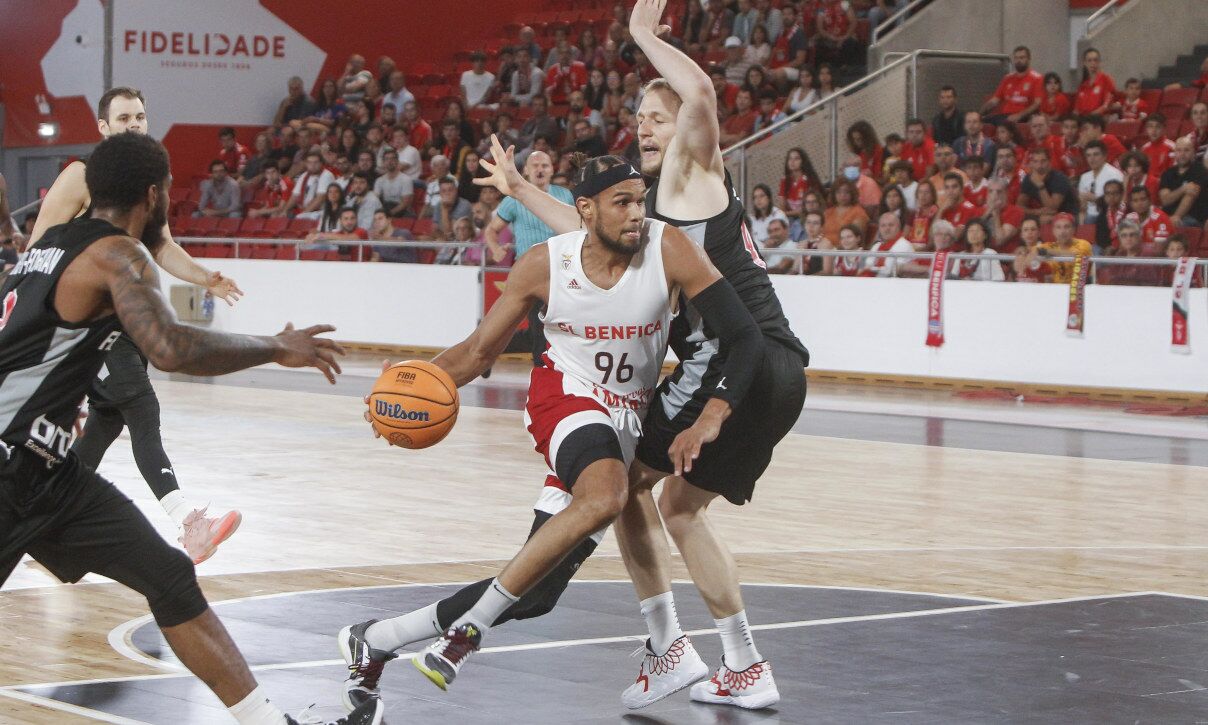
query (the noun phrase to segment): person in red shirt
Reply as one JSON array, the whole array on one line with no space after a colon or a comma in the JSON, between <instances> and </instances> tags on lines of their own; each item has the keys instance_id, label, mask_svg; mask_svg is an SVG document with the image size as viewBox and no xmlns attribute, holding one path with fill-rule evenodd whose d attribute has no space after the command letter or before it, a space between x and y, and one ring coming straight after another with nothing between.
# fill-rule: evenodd
<instances>
[{"instance_id":1,"label":"person in red shirt","mask_svg":"<svg viewBox=\"0 0 1208 725\"><path fill-rule=\"evenodd\" d=\"M277 216L285 216L285 211L293 189L293 183L288 177L282 176L277 166L269 164L262 171L264 179L256 193L257 200L262 204L259 208L252 208L247 211L247 217L251 218Z\"/></svg>"},{"instance_id":2,"label":"person in red shirt","mask_svg":"<svg viewBox=\"0 0 1208 725\"><path fill-rule=\"evenodd\" d=\"M1044 79L1039 73L1030 68L1030 49L1022 45L1015 48L1012 55L1014 71L1003 78L993 95L983 106L982 113L991 124L1000 124L1004 121L1019 122L1038 110L1044 97Z\"/></svg>"},{"instance_id":3,"label":"person in red shirt","mask_svg":"<svg viewBox=\"0 0 1208 725\"><path fill-rule=\"evenodd\" d=\"M1129 78L1125 85L1125 96L1121 101L1118 116L1119 120L1143 120L1154 110L1149 103L1141 98L1141 82L1135 78Z\"/></svg>"},{"instance_id":4,"label":"person in red shirt","mask_svg":"<svg viewBox=\"0 0 1208 725\"><path fill-rule=\"evenodd\" d=\"M221 146L218 156L231 176L236 177L241 176L244 167L250 157L250 153L247 147L237 142L234 129L228 126L222 128L218 134Z\"/></svg>"},{"instance_id":5,"label":"person in red shirt","mask_svg":"<svg viewBox=\"0 0 1208 725\"><path fill-rule=\"evenodd\" d=\"M975 206L985 207L989 189L986 177L987 163L981 156L970 156L961 163L966 174L967 179L964 185L964 198Z\"/></svg>"},{"instance_id":6,"label":"person in red shirt","mask_svg":"<svg viewBox=\"0 0 1208 725\"><path fill-rule=\"evenodd\" d=\"M906 234L907 239L915 245L924 245L928 243L931 224L939 216L939 209L937 203L937 193L932 183L928 180L923 180L918 183L915 193L916 206L914 215Z\"/></svg>"},{"instance_id":7,"label":"person in red shirt","mask_svg":"<svg viewBox=\"0 0 1208 725\"><path fill-rule=\"evenodd\" d=\"M725 68L716 64L711 67L709 73L716 95L718 108L728 114L734 111L739 89L738 85L728 82Z\"/></svg>"},{"instance_id":8,"label":"person in red shirt","mask_svg":"<svg viewBox=\"0 0 1208 725\"><path fill-rule=\"evenodd\" d=\"M1083 158L1079 140L1080 126L1078 116L1068 115L1061 118L1061 135L1050 141L1050 151L1054 169L1068 176L1078 176L1085 172L1088 167Z\"/></svg>"},{"instance_id":9,"label":"person in red shirt","mask_svg":"<svg viewBox=\"0 0 1208 725\"><path fill-rule=\"evenodd\" d=\"M1203 160L1208 153L1208 103L1201 101L1192 105L1189 115L1193 128L1186 137L1191 140L1196 149L1196 158Z\"/></svg>"},{"instance_id":10,"label":"person in red shirt","mask_svg":"<svg viewBox=\"0 0 1208 725\"><path fill-rule=\"evenodd\" d=\"M753 133L758 113L752 106L751 92L745 89L740 89L736 97L734 113L722 124L720 137L721 145L725 147L735 144Z\"/></svg>"},{"instance_id":11,"label":"person in red shirt","mask_svg":"<svg viewBox=\"0 0 1208 725\"><path fill-rule=\"evenodd\" d=\"M545 84L545 93L550 105L567 104L569 95L574 91L581 90L586 86L588 78L587 67L580 61L573 61L569 48L558 49L558 63L546 71Z\"/></svg>"},{"instance_id":12,"label":"person in red shirt","mask_svg":"<svg viewBox=\"0 0 1208 725\"><path fill-rule=\"evenodd\" d=\"M1104 132L1105 126L1104 118L1096 113L1082 117L1079 121L1079 139L1078 146L1084 149L1089 142L1098 140L1106 146L1108 162L1114 164L1127 149L1121 141L1113 135Z\"/></svg>"},{"instance_id":13,"label":"person in red shirt","mask_svg":"<svg viewBox=\"0 0 1208 725\"><path fill-rule=\"evenodd\" d=\"M1116 88L1114 81L1107 73L1101 71L1101 60L1099 51L1094 48L1087 48L1083 54L1082 79L1074 104L1074 112L1081 115L1092 114L1103 115L1111 111L1115 104Z\"/></svg>"},{"instance_id":14,"label":"person in red shirt","mask_svg":"<svg viewBox=\"0 0 1208 725\"><path fill-rule=\"evenodd\" d=\"M1070 99L1064 92L1061 78L1057 73L1049 72L1044 77L1044 87L1043 96L1038 110L1050 118L1059 118L1065 115L1070 111L1071 105Z\"/></svg>"},{"instance_id":15,"label":"person in red shirt","mask_svg":"<svg viewBox=\"0 0 1208 725\"><path fill-rule=\"evenodd\" d=\"M1015 251L1015 259L1013 263L1013 267L1015 274L1015 281L1020 282L1039 283L1048 282L1051 276L1052 270L1049 264L1040 253L1040 226L1037 220L1029 218L1021 222L1020 235L1021 244Z\"/></svg>"},{"instance_id":16,"label":"person in red shirt","mask_svg":"<svg viewBox=\"0 0 1208 725\"><path fill-rule=\"evenodd\" d=\"M912 169L912 179L919 180L926 178L929 167L934 163L935 143L927 134L924 121L918 118L911 118L906 125L906 136L900 156L902 160L910 162Z\"/></svg>"},{"instance_id":17,"label":"person in red shirt","mask_svg":"<svg viewBox=\"0 0 1208 725\"><path fill-rule=\"evenodd\" d=\"M999 147L996 152L996 161L991 181L998 180L1004 184L1007 204L1014 204L1019 196L1021 184L1027 173L1020 162L1018 154L1010 147Z\"/></svg>"},{"instance_id":18,"label":"person in red shirt","mask_svg":"<svg viewBox=\"0 0 1208 725\"><path fill-rule=\"evenodd\" d=\"M964 198L964 182L960 175L954 172L950 172L944 176L944 194L941 202L943 205L940 210L940 218L952 224L956 229L958 237L962 232L965 226L971 219L982 216L985 210Z\"/></svg>"},{"instance_id":19,"label":"person in red shirt","mask_svg":"<svg viewBox=\"0 0 1208 725\"><path fill-rule=\"evenodd\" d=\"M1144 186L1148 189L1151 199L1158 198L1159 184L1159 178L1150 173L1150 166L1148 157L1140 151L1129 151L1121 156L1118 162L1118 166L1124 174L1124 185L1126 189L1131 189L1137 186Z\"/></svg>"},{"instance_id":20,"label":"person in red shirt","mask_svg":"<svg viewBox=\"0 0 1208 725\"><path fill-rule=\"evenodd\" d=\"M820 11L816 35L813 40L817 59L841 66L853 66L859 64L861 47L855 36L857 28L857 19L852 3L847 0L826 0Z\"/></svg>"},{"instance_id":21,"label":"person in red shirt","mask_svg":"<svg viewBox=\"0 0 1208 725\"><path fill-rule=\"evenodd\" d=\"M432 140L433 132L430 124L420 116L418 105L413 101L407 101L404 105L403 121L399 125L407 131L410 145L420 151L421 155L425 155Z\"/></svg>"},{"instance_id":22,"label":"person in red shirt","mask_svg":"<svg viewBox=\"0 0 1208 725\"><path fill-rule=\"evenodd\" d=\"M1009 200L1006 182L997 178L989 181L984 214L980 217L990 232L991 239L990 246L1001 252L1011 252L1018 244L1018 235L1025 216L1024 210Z\"/></svg>"},{"instance_id":23,"label":"person in red shirt","mask_svg":"<svg viewBox=\"0 0 1208 725\"><path fill-rule=\"evenodd\" d=\"M822 184L808 155L803 148L795 147L786 152L784 167L784 175L781 180L776 200L777 206L790 215L800 214L805 196L811 190L822 190Z\"/></svg>"},{"instance_id":24,"label":"person in red shirt","mask_svg":"<svg viewBox=\"0 0 1208 725\"><path fill-rule=\"evenodd\" d=\"M1126 217L1137 222L1141 229L1142 244L1152 245L1157 249L1159 254L1163 252L1167 241L1174 228L1169 216L1160 208L1152 205L1148 189L1144 186L1138 186L1128 190L1131 213Z\"/></svg>"},{"instance_id":25,"label":"person in red shirt","mask_svg":"<svg viewBox=\"0 0 1208 725\"><path fill-rule=\"evenodd\" d=\"M846 143L851 152L859 156L861 172L875 179L879 179L883 168L884 156L884 149L880 142L876 133L868 121L860 120L852 124L848 129L846 135Z\"/></svg>"},{"instance_id":26,"label":"person in red shirt","mask_svg":"<svg viewBox=\"0 0 1208 725\"><path fill-rule=\"evenodd\" d=\"M1175 143L1167 137L1165 131L1166 117L1159 112L1155 112L1146 119L1144 125L1144 133L1147 141L1140 147L1140 151L1148 157L1150 174L1159 179L1163 172L1174 165Z\"/></svg>"}]
</instances>

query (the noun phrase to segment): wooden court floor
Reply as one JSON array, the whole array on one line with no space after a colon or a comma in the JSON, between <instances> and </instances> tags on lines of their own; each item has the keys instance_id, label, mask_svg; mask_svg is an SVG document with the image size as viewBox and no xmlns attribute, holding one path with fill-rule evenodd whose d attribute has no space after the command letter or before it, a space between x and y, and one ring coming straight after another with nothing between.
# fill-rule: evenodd
<instances>
[{"instance_id":1,"label":"wooden court floor","mask_svg":"<svg viewBox=\"0 0 1208 725\"><path fill-rule=\"evenodd\" d=\"M740 508L720 502L711 515L736 555L744 581L900 590L1024 602L1153 590L1208 597L1208 470L1200 467L879 442L840 437L792 435L782 444L751 505ZM243 511L243 528L197 571L210 601L288 592L395 584L470 581L494 574L525 537L544 470L515 410L466 407L449 439L427 451L396 450L372 438L360 416L363 405L353 396L158 380L166 446L183 487L194 501ZM23 697L13 686L151 674L155 670L120 653L108 640L111 630L147 612L139 596L100 579L65 587L27 561L0 591L0 723L97 722L96 713L63 711ZM101 469L140 505L165 536L176 540L165 516L142 483L123 435ZM626 578L611 533L579 576L590 580ZM369 376L371 365L351 373Z\"/></svg>"}]
</instances>

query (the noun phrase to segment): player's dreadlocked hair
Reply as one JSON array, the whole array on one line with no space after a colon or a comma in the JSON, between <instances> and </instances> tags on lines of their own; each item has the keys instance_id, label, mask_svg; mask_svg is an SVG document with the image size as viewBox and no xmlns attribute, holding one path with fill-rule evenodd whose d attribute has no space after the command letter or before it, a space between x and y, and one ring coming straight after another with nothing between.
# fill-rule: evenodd
<instances>
[{"instance_id":1,"label":"player's dreadlocked hair","mask_svg":"<svg viewBox=\"0 0 1208 725\"><path fill-rule=\"evenodd\" d=\"M128 210L145 200L148 187L162 185L169 175L169 154L158 141L144 134L131 132L112 135L95 147L86 164L86 183L94 207Z\"/></svg>"},{"instance_id":2,"label":"player's dreadlocked hair","mask_svg":"<svg viewBox=\"0 0 1208 725\"><path fill-rule=\"evenodd\" d=\"M573 170L572 185L578 188L590 179L617 166L630 166L630 162L622 157L615 155L609 155L594 157L588 157L585 153L576 152L569 155L568 159Z\"/></svg>"}]
</instances>

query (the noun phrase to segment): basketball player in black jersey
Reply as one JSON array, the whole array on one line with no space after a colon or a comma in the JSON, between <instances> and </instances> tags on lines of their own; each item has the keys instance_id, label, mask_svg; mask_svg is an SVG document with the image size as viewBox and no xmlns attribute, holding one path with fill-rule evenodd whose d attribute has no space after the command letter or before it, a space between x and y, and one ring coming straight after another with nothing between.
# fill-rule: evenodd
<instances>
[{"instance_id":1,"label":"basketball player in black jersey","mask_svg":"<svg viewBox=\"0 0 1208 725\"><path fill-rule=\"evenodd\" d=\"M630 15L630 35L663 77L648 83L638 114L642 173L653 180L647 191L647 215L679 227L703 247L712 262L735 289L764 334L764 358L746 400L734 410L709 394L728 384L720 369L729 354L688 303L672 327L670 343L681 363L663 382L646 419L631 477L631 496L614 529L651 635L637 680L621 696L625 706L639 709L690 685L692 700L757 709L773 705L780 699L769 665L756 649L747 620L733 556L709 523L706 508L719 495L740 506L751 499L755 483L769 464L774 446L787 435L803 409L808 352L790 328L745 222L745 212L722 162L715 93L709 78L694 61L658 37L669 30L660 24L667 0L638 0ZM724 653L721 665L709 680L707 668L680 627L671 592L670 551L663 529L665 524L721 633ZM574 208L536 194L515 169L511 152L493 142L495 164L483 162L492 175L475 183L493 185L524 204L556 232L567 232L580 224ZM698 458L671 460L668 448L687 439L700 451ZM657 505L651 490L661 479L665 482Z\"/></svg>"},{"instance_id":2,"label":"basketball player in black jersey","mask_svg":"<svg viewBox=\"0 0 1208 725\"><path fill-rule=\"evenodd\" d=\"M112 578L144 595L164 636L183 664L205 682L243 725L284 725L295 722L267 700L222 624L206 604L189 558L159 537L134 504L82 462L68 444L83 396L117 339L129 335L159 369L202 375L223 374L270 362L293 367L317 367L334 383L339 366L333 355L343 353L336 343L316 336L334 329L321 325L295 331L291 326L273 338L217 333L179 323L163 298L152 254L161 243L170 179L167 153L158 142L142 134L122 132L97 146L85 171L92 207L90 215L46 230L0 287L3 314L0 318L0 584L27 553L65 582L76 582L89 571ZM375 700L338 722L350 725L377 725L383 712Z\"/></svg>"},{"instance_id":3,"label":"basketball player in black jersey","mask_svg":"<svg viewBox=\"0 0 1208 725\"><path fill-rule=\"evenodd\" d=\"M165 453L161 436L159 403L147 373L147 358L125 336L117 341L107 355L103 378L98 378L89 390L89 414L82 434L72 446L86 466L96 469L110 445L128 426L136 465L162 506L181 530L179 540L197 565L211 556L219 544L233 534L242 519L238 511L230 511L211 517L206 515L206 509L194 507L181 492L172 464ZM36 242L49 228L86 214L91 203L85 181L86 162L76 161L67 166L53 184L42 203L30 243ZM161 267L179 279L208 289L212 294L232 304L243 294L233 280L204 268L175 242L165 222L162 226L163 244L158 247L154 257ZM98 129L103 137L124 132L148 133L148 123L144 99L137 89L116 86L105 93L98 103Z\"/></svg>"}]
</instances>

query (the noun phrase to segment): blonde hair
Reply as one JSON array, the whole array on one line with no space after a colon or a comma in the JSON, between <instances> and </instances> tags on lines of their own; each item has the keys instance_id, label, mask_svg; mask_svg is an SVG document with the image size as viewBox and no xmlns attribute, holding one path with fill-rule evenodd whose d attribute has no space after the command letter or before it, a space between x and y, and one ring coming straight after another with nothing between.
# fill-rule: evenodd
<instances>
[{"instance_id":1,"label":"blonde hair","mask_svg":"<svg viewBox=\"0 0 1208 725\"><path fill-rule=\"evenodd\" d=\"M646 83L642 90L643 97L653 91L666 91L673 95L677 103L682 104L682 99L678 93L665 78L659 77Z\"/></svg>"}]
</instances>

